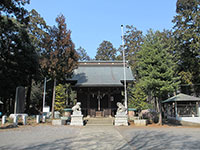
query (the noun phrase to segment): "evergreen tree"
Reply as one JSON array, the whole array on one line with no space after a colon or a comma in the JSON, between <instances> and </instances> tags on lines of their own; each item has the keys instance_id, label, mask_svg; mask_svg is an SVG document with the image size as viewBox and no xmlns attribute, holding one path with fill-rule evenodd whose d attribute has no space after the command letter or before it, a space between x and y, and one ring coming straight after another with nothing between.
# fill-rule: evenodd
<instances>
[{"instance_id":1,"label":"evergreen tree","mask_svg":"<svg viewBox=\"0 0 200 150\"><path fill-rule=\"evenodd\" d=\"M61 114L63 110L65 107L66 109L66 101L67 97L66 90L66 86L63 86L62 84L58 84L60 85L56 86L56 95L55 106L55 110L60 112Z\"/></svg>"},{"instance_id":2,"label":"evergreen tree","mask_svg":"<svg viewBox=\"0 0 200 150\"><path fill-rule=\"evenodd\" d=\"M167 98L168 94L172 93L176 90L179 83L180 82L177 82L178 78L176 77L175 76L175 64L173 61L173 56L167 51L169 51L169 47L167 47L163 40L162 36L160 36L160 32L158 31L154 33L151 29L147 34L144 40L144 43L141 50L138 54L139 63L138 64L138 70L140 79L139 82L143 85L145 89L145 93L147 94L151 93L154 98L155 102L156 105L157 103L157 111L160 113L159 118L159 123L162 124L161 105L161 100Z\"/></svg>"},{"instance_id":3,"label":"evergreen tree","mask_svg":"<svg viewBox=\"0 0 200 150\"><path fill-rule=\"evenodd\" d=\"M116 55L117 51L113 46L111 42L107 41L103 41L99 46L98 50L97 48L97 53L95 57L96 60L114 60L116 59Z\"/></svg>"},{"instance_id":4,"label":"evergreen tree","mask_svg":"<svg viewBox=\"0 0 200 150\"><path fill-rule=\"evenodd\" d=\"M36 10L32 9L29 13L29 17L28 30L30 38L35 48L39 55L40 54L44 51L44 45L46 36L48 36L48 31L50 27L47 25L45 21Z\"/></svg>"},{"instance_id":5,"label":"evergreen tree","mask_svg":"<svg viewBox=\"0 0 200 150\"><path fill-rule=\"evenodd\" d=\"M64 108L68 107L72 108L71 107L75 105L75 93L76 92L72 91L71 85L69 84L58 84L60 85L56 86L56 95L55 106L55 110L56 110L62 113Z\"/></svg>"},{"instance_id":6,"label":"evergreen tree","mask_svg":"<svg viewBox=\"0 0 200 150\"><path fill-rule=\"evenodd\" d=\"M137 63L137 53L140 51L142 43L143 43L143 36L142 31L138 30L134 26L130 25L132 26L127 25L126 27L126 31L124 35L124 43L125 41L124 46L125 44L124 48L126 60L130 61L129 62L129 65L132 67L134 74L136 73L135 70L134 70ZM122 61L122 48L120 47L118 51L119 51L121 55L118 56L119 59L120 57Z\"/></svg>"},{"instance_id":7,"label":"evergreen tree","mask_svg":"<svg viewBox=\"0 0 200 150\"><path fill-rule=\"evenodd\" d=\"M200 43L199 45L200 37L200 24L199 26L200 20L200 1L198 0L177 0L176 6L176 10L177 14L174 18L173 23L174 21L174 33L176 41L177 41L175 55L176 53L176 57L178 60L178 65L179 75L181 76L181 80L182 84L193 84L200 83L200 59L199 55ZM194 89L196 94L198 95L199 93L199 88L195 88L197 89ZM182 92L184 92L184 87L182 87Z\"/></svg>"},{"instance_id":8,"label":"evergreen tree","mask_svg":"<svg viewBox=\"0 0 200 150\"><path fill-rule=\"evenodd\" d=\"M0 20L0 76L1 82L0 91L0 96L4 102L4 107L6 110L6 99L14 99L15 91L16 87L21 85L22 86L27 86L31 84L29 82L31 77L36 75L38 70L38 57L34 47L32 44L27 32L28 14L26 10L23 7L27 1L7 0L9 1L2 1L0 4L1 13ZM10 105L10 103L7 104Z\"/></svg>"},{"instance_id":9,"label":"evergreen tree","mask_svg":"<svg viewBox=\"0 0 200 150\"><path fill-rule=\"evenodd\" d=\"M144 85L140 85L142 84L138 82L138 83L135 84L134 87L129 87L128 90L128 107L130 108L134 108L138 110L141 110L148 109L152 108L151 104L147 101L147 97L148 97L146 93L144 92L145 90L143 86Z\"/></svg>"},{"instance_id":10,"label":"evergreen tree","mask_svg":"<svg viewBox=\"0 0 200 150\"><path fill-rule=\"evenodd\" d=\"M82 61L86 61L90 60L90 58L87 54L86 50L84 48L80 47L76 50L79 56L79 60Z\"/></svg>"},{"instance_id":11,"label":"evergreen tree","mask_svg":"<svg viewBox=\"0 0 200 150\"><path fill-rule=\"evenodd\" d=\"M29 4L30 0L1 0L0 7L0 22L4 17L3 18L4 14L7 18L11 18L14 17L19 23L23 24L27 24L29 20L28 15L28 11L22 6L25 6L25 4Z\"/></svg>"},{"instance_id":12,"label":"evergreen tree","mask_svg":"<svg viewBox=\"0 0 200 150\"><path fill-rule=\"evenodd\" d=\"M66 78L70 78L73 73L73 70L76 68L78 59L78 55L74 47L75 47L71 39L71 31L66 29L68 28L67 27L65 22L65 18L62 14L56 18L56 22L58 23L58 27L54 26L51 30L50 29L49 36L46 37L45 53L44 51L43 56L41 63L41 65L46 74L54 81L54 86L52 104L52 113L54 118L54 109L55 95L56 79L60 82L64 82Z\"/></svg>"}]
</instances>

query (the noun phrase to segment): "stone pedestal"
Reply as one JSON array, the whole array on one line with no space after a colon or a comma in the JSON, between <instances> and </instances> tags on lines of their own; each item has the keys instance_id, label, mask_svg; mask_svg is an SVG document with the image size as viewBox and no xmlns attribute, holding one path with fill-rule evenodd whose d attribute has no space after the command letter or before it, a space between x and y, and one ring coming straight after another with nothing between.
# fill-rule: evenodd
<instances>
[{"instance_id":1,"label":"stone pedestal","mask_svg":"<svg viewBox=\"0 0 200 150\"><path fill-rule=\"evenodd\" d=\"M73 115L71 115L71 121L70 125L79 126L83 126L83 114L82 116L81 112L77 111L79 112L73 112Z\"/></svg>"},{"instance_id":2,"label":"stone pedestal","mask_svg":"<svg viewBox=\"0 0 200 150\"><path fill-rule=\"evenodd\" d=\"M115 126L123 126L121 125L125 126L128 126L128 116L125 114L118 114L116 115L115 116Z\"/></svg>"}]
</instances>

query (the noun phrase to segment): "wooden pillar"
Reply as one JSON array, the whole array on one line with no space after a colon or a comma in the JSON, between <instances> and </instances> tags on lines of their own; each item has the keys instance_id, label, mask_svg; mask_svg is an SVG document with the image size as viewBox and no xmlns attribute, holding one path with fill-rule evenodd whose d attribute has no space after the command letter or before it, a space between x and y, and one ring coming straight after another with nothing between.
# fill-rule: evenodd
<instances>
[{"instance_id":1,"label":"wooden pillar","mask_svg":"<svg viewBox=\"0 0 200 150\"><path fill-rule=\"evenodd\" d=\"M177 106L177 102L175 102L175 117L178 117Z\"/></svg>"},{"instance_id":2,"label":"wooden pillar","mask_svg":"<svg viewBox=\"0 0 200 150\"><path fill-rule=\"evenodd\" d=\"M90 91L88 87L87 100L87 116L90 116Z\"/></svg>"},{"instance_id":3,"label":"wooden pillar","mask_svg":"<svg viewBox=\"0 0 200 150\"><path fill-rule=\"evenodd\" d=\"M111 103L111 89L109 87L108 94L108 109L109 117L111 117L111 110L112 112Z\"/></svg>"},{"instance_id":4,"label":"wooden pillar","mask_svg":"<svg viewBox=\"0 0 200 150\"><path fill-rule=\"evenodd\" d=\"M198 118L199 116L199 102L196 102L196 114Z\"/></svg>"}]
</instances>

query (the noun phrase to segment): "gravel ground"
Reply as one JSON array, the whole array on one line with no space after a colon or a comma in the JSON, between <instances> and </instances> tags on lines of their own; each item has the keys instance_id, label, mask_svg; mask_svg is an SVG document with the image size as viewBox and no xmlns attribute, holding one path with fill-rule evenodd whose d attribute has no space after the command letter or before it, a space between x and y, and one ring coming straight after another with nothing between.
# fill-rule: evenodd
<instances>
[{"instance_id":1,"label":"gravel ground","mask_svg":"<svg viewBox=\"0 0 200 150\"><path fill-rule=\"evenodd\" d=\"M15 150L24 149L24 150L28 149L32 150L43 149L70 149L68 146L72 141L79 133L81 128L66 126L60 126L42 125L38 125L40 126L30 127L26 127L15 129L2 129L5 131L0 132L0 149L3 150L8 150L12 149Z\"/></svg>"},{"instance_id":2,"label":"gravel ground","mask_svg":"<svg viewBox=\"0 0 200 150\"><path fill-rule=\"evenodd\" d=\"M25 150L40 149L75 149L106 149L104 150L121 149L127 150L129 149L146 150L150 149L154 150L159 149L167 149L193 150L200 149L200 128L178 127L136 127L132 126L126 127L104 126L89 126L81 127L63 126L41 125L33 127L28 126L20 128L12 129L0 129L0 150L17 150L21 149Z\"/></svg>"}]
</instances>

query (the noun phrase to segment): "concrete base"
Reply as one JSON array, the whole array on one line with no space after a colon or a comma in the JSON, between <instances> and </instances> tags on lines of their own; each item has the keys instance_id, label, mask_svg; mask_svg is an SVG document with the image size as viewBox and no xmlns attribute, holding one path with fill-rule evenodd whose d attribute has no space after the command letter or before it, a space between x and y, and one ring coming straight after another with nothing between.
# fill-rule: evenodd
<instances>
[{"instance_id":1,"label":"concrete base","mask_svg":"<svg viewBox=\"0 0 200 150\"><path fill-rule=\"evenodd\" d=\"M71 115L71 121L70 125L79 126L83 126L83 115Z\"/></svg>"},{"instance_id":2,"label":"concrete base","mask_svg":"<svg viewBox=\"0 0 200 150\"><path fill-rule=\"evenodd\" d=\"M134 120L134 124L137 126L146 126L147 124L147 120Z\"/></svg>"},{"instance_id":3,"label":"concrete base","mask_svg":"<svg viewBox=\"0 0 200 150\"><path fill-rule=\"evenodd\" d=\"M16 116L20 117L27 116L29 115L24 113L19 114L21 113L17 114L10 114L9 118L15 119L13 118Z\"/></svg>"},{"instance_id":4,"label":"concrete base","mask_svg":"<svg viewBox=\"0 0 200 150\"><path fill-rule=\"evenodd\" d=\"M60 120L52 120L52 125L65 125L66 121L64 120L58 119Z\"/></svg>"},{"instance_id":5,"label":"concrete base","mask_svg":"<svg viewBox=\"0 0 200 150\"><path fill-rule=\"evenodd\" d=\"M123 126L121 125L125 126L128 126L128 116L126 115L115 115L115 124L114 122L115 126Z\"/></svg>"}]
</instances>

